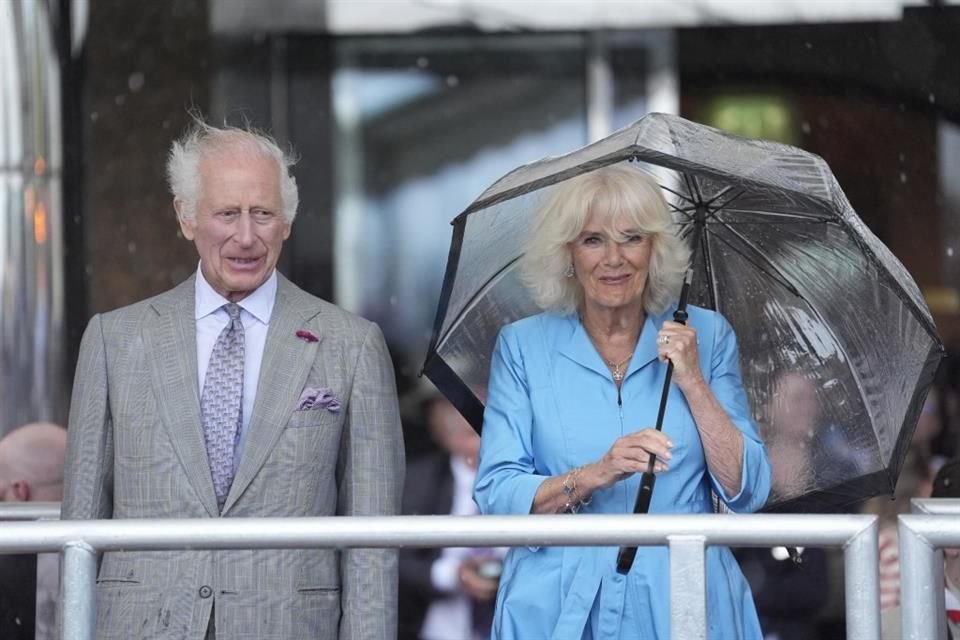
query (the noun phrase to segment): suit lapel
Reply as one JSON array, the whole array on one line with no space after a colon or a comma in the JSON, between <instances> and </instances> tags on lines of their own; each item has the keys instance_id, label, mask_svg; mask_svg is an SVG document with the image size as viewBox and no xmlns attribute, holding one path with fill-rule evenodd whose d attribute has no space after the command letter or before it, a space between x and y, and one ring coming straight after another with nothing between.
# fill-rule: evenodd
<instances>
[{"instance_id":1,"label":"suit lapel","mask_svg":"<svg viewBox=\"0 0 960 640\"><path fill-rule=\"evenodd\" d=\"M219 512L208 463L200 409L196 355L195 290L195 279L192 277L167 294L157 298L151 303L156 315L145 324L142 335L157 402L157 411L166 429L186 475L208 513L216 517Z\"/></svg>"},{"instance_id":2,"label":"suit lapel","mask_svg":"<svg viewBox=\"0 0 960 640\"><path fill-rule=\"evenodd\" d=\"M271 316L258 382L255 402L241 459L223 510L225 514L239 498L264 464L287 424L315 360L319 345L324 338L315 324L309 328L320 340L316 342L309 342L297 337L297 331L307 328L307 323L321 311L315 299L299 290L278 272L278 285L277 296Z\"/></svg>"}]
</instances>

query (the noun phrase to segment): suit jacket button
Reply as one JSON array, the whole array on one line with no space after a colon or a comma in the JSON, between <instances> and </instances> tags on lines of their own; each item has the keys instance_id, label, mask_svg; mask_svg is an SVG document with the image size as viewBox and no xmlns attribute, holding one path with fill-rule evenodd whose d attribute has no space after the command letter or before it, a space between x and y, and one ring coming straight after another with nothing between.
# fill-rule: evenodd
<instances>
[{"instance_id":1,"label":"suit jacket button","mask_svg":"<svg viewBox=\"0 0 960 640\"><path fill-rule=\"evenodd\" d=\"M204 599L209 598L213 592L210 586L204 585L199 590L199 596Z\"/></svg>"}]
</instances>

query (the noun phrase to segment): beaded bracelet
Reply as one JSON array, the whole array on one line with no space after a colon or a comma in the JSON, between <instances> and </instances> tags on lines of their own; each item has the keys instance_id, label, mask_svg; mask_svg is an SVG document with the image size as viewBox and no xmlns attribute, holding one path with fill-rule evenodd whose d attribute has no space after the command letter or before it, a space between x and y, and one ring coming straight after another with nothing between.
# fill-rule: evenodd
<instances>
[{"instance_id":1,"label":"beaded bracelet","mask_svg":"<svg viewBox=\"0 0 960 640\"><path fill-rule=\"evenodd\" d=\"M564 493L567 499L564 505L564 512L574 514L578 512L585 506L589 505L592 501L592 495L589 495L585 498L579 493L577 485L577 478L584 467L576 467L568 473L564 479L562 487Z\"/></svg>"}]
</instances>

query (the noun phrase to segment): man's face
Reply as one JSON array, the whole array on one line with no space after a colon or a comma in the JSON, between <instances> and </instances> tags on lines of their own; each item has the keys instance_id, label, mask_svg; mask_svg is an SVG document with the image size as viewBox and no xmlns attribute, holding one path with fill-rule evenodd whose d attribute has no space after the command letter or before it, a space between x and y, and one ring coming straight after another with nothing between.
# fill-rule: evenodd
<instances>
[{"instance_id":1,"label":"man's face","mask_svg":"<svg viewBox=\"0 0 960 640\"><path fill-rule=\"evenodd\" d=\"M280 168L275 160L251 152L238 149L210 153L203 156L199 164L201 191L197 204L195 221L186 220L181 213L181 205L177 202L178 217L184 237L194 242L200 256L203 276L215 290L231 302L242 300L266 281L273 271L279 258L284 240L288 238L291 228L284 218L280 186Z\"/></svg>"}]
</instances>

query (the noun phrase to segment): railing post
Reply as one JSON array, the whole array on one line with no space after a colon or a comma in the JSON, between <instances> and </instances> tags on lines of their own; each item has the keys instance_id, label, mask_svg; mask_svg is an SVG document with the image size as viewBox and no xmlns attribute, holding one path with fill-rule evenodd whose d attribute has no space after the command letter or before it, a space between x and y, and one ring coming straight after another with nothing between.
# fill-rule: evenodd
<instances>
[{"instance_id":1,"label":"railing post","mask_svg":"<svg viewBox=\"0 0 960 640\"><path fill-rule=\"evenodd\" d=\"M905 519L900 519L898 523L898 535L901 590L901 627L903 640L928 640L942 637L938 622L941 616L937 605L938 601L935 589L943 592L943 584L934 584L935 564L942 563L942 553L928 542L923 535L913 530Z\"/></svg>"},{"instance_id":2,"label":"railing post","mask_svg":"<svg viewBox=\"0 0 960 640\"><path fill-rule=\"evenodd\" d=\"M83 542L67 544L64 549L64 555L62 585L62 601L61 636L62 640L94 640L96 627L95 590L97 563L97 552L90 546Z\"/></svg>"},{"instance_id":3,"label":"railing post","mask_svg":"<svg viewBox=\"0 0 960 640\"><path fill-rule=\"evenodd\" d=\"M668 535L670 567L671 639L676 640L706 640L705 543L705 536L694 536Z\"/></svg>"},{"instance_id":4,"label":"railing post","mask_svg":"<svg viewBox=\"0 0 960 640\"><path fill-rule=\"evenodd\" d=\"M878 556L878 522L875 518L869 525L849 540L844 548L846 617L847 640L878 640L880 636Z\"/></svg>"}]
</instances>

